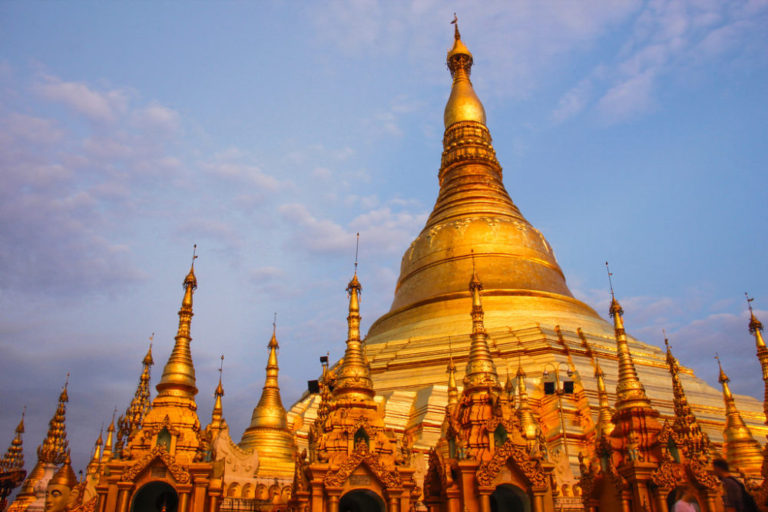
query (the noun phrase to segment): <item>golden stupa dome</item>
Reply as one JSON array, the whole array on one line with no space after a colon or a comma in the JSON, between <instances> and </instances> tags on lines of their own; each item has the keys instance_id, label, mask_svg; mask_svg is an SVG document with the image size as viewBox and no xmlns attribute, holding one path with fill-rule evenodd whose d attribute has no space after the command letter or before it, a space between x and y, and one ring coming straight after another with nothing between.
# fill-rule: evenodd
<instances>
[{"instance_id":1,"label":"golden stupa dome","mask_svg":"<svg viewBox=\"0 0 768 512\"><path fill-rule=\"evenodd\" d=\"M404 254L391 311L372 324L366 340L370 344L405 338L440 336L465 330L470 298L466 288L467 277L472 273L472 252L480 277L484 284L488 327L497 328L524 323L569 324L593 328L599 332L611 333L611 327L588 306L573 297L550 246L542 234L525 219L510 198L502 182L502 170L497 160L485 122L485 111L469 80L472 55L461 40L457 28L453 47L448 54L447 63L453 77L452 89L445 111L444 148L439 176L440 190L435 206L424 228Z\"/></svg>"}]
</instances>

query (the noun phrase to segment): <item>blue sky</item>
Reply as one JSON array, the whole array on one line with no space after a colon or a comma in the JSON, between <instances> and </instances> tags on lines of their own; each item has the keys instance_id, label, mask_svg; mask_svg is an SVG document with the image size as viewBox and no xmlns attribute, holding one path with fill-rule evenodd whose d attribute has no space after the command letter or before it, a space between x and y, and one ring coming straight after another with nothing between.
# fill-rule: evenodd
<instances>
[{"instance_id":1,"label":"blue sky","mask_svg":"<svg viewBox=\"0 0 768 512\"><path fill-rule=\"evenodd\" d=\"M434 2L67 2L2 2L0 6L0 278L0 440L9 440L22 407L28 405L26 451L31 465L66 373L72 372L68 423L75 465L82 465L102 423L131 400L150 333L155 332L155 383L171 348L193 242L199 246L193 334L201 419L209 418L220 353L224 353L225 414L236 436L244 429L261 390L273 312L277 311L283 400L292 404L325 351L338 358L343 349L346 300L344 290L352 270L355 231L361 232L360 269L364 329L389 307L403 251L419 231L436 197L444 104L451 86L444 55L452 41L451 15L457 10L464 40L474 54L473 83L483 102L508 191L523 213L551 242L573 292L604 314L608 298L604 261L610 260L630 333L658 345L665 327L682 362L716 385L715 351L720 351L735 390L761 397L762 383L746 323L745 290L754 295L758 314L768 323L766 164L768 123L768 2L760 1L492 2Z\"/></svg>"}]
</instances>

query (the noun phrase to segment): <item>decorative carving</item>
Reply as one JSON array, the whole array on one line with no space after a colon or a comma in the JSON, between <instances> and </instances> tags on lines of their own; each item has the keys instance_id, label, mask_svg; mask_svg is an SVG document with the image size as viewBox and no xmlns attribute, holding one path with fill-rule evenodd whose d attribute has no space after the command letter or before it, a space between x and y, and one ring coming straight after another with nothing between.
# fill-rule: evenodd
<instances>
[{"instance_id":1,"label":"decorative carving","mask_svg":"<svg viewBox=\"0 0 768 512\"><path fill-rule=\"evenodd\" d=\"M652 482L659 487L668 491L677 487L678 483L687 480L685 469L681 464L673 462L670 460L666 460L661 463L658 469L654 471L651 477Z\"/></svg>"},{"instance_id":2,"label":"decorative carving","mask_svg":"<svg viewBox=\"0 0 768 512\"><path fill-rule=\"evenodd\" d=\"M507 442L496 450L490 461L482 463L477 473L477 480L483 486L493 486L493 481L507 462L511 460L515 466L520 470L533 487L542 488L546 488L548 480L547 475L540 462L531 458L527 451L507 440Z\"/></svg>"},{"instance_id":3,"label":"decorative carving","mask_svg":"<svg viewBox=\"0 0 768 512\"><path fill-rule=\"evenodd\" d=\"M185 466L178 464L173 456L161 445L157 445L135 464L125 471L121 477L121 481L132 481L156 459L160 459L166 466L176 482L181 483L186 483L190 481L190 475Z\"/></svg>"},{"instance_id":4,"label":"decorative carving","mask_svg":"<svg viewBox=\"0 0 768 512\"><path fill-rule=\"evenodd\" d=\"M325 486L341 487L351 474L361 463L365 463L374 475L386 489L400 487L402 483L397 471L390 471L385 469L379 462L377 455L369 451L367 444L363 443L358 443L351 455L348 456L340 466L338 471L328 473L324 479Z\"/></svg>"}]
</instances>

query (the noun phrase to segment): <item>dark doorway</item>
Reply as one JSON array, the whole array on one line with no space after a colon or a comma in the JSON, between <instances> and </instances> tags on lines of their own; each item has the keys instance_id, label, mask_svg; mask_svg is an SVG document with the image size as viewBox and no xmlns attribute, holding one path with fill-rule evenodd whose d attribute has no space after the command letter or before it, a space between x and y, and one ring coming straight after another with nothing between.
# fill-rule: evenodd
<instances>
[{"instance_id":1,"label":"dark doorway","mask_svg":"<svg viewBox=\"0 0 768 512\"><path fill-rule=\"evenodd\" d=\"M133 497L131 508L131 512L177 512L178 502L178 496L175 490L172 486L164 482L156 481L147 484L140 488Z\"/></svg>"},{"instance_id":2,"label":"dark doorway","mask_svg":"<svg viewBox=\"0 0 768 512\"><path fill-rule=\"evenodd\" d=\"M369 490L363 489L357 489L349 492L343 495L339 503L339 512L385 512L384 502L379 495Z\"/></svg>"},{"instance_id":3,"label":"dark doorway","mask_svg":"<svg viewBox=\"0 0 768 512\"><path fill-rule=\"evenodd\" d=\"M515 486L507 484L503 484L498 486L491 496L491 512L530 512L530 501L528 497L522 490Z\"/></svg>"},{"instance_id":4,"label":"dark doorway","mask_svg":"<svg viewBox=\"0 0 768 512\"><path fill-rule=\"evenodd\" d=\"M675 489L668 494L666 499L668 508L668 510L672 511L676 502L683 494L684 488L680 487ZM697 511L701 510L701 509L697 499L692 504Z\"/></svg>"}]
</instances>

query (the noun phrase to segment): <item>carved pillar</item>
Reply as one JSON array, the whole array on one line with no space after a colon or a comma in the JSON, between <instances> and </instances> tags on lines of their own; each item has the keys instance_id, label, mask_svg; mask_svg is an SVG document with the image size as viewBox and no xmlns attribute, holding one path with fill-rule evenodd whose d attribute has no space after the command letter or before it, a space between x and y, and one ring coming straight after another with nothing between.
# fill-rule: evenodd
<instances>
[{"instance_id":1,"label":"carved pillar","mask_svg":"<svg viewBox=\"0 0 768 512\"><path fill-rule=\"evenodd\" d=\"M656 490L655 496L657 507L656 507L659 512L669 512L666 499L668 492L660 488Z\"/></svg>"},{"instance_id":2,"label":"carved pillar","mask_svg":"<svg viewBox=\"0 0 768 512\"><path fill-rule=\"evenodd\" d=\"M324 510L324 505L323 490L322 481L317 481L313 480L311 483L311 499L310 510L315 511L320 511Z\"/></svg>"},{"instance_id":3,"label":"carved pillar","mask_svg":"<svg viewBox=\"0 0 768 512\"><path fill-rule=\"evenodd\" d=\"M542 493L535 493L534 495L533 512L545 512L544 503L544 497Z\"/></svg>"},{"instance_id":4,"label":"carved pillar","mask_svg":"<svg viewBox=\"0 0 768 512\"><path fill-rule=\"evenodd\" d=\"M460 512L460 491L456 487L454 482L454 486L451 488L446 490L446 496L447 500L446 507L447 512Z\"/></svg>"},{"instance_id":5,"label":"carved pillar","mask_svg":"<svg viewBox=\"0 0 768 512\"><path fill-rule=\"evenodd\" d=\"M326 487L325 489L328 495L328 512L339 512L339 502L342 488L338 487Z\"/></svg>"},{"instance_id":6,"label":"carved pillar","mask_svg":"<svg viewBox=\"0 0 768 512\"><path fill-rule=\"evenodd\" d=\"M128 499L130 490L133 486L133 482L124 482L122 481L117 483L118 489L118 496L117 503L116 512L127 512L128 508Z\"/></svg>"},{"instance_id":7,"label":"carved pillar","mask_svg":"<svg viewBox=\"0 0 768 512\"><path fill-rule=\"evenodd\" d=\"M491 512L491 510L490 495L486 493L482 493L481 495L480 493L480 508L481 512Z\"/></svg>"},{"instance_id":8,"label":"carved pillar","mask_svg":"<svg viewBox=\"0 0 768 512\"><path fill-rule=\"evenodd\" d=\"M389 511L392 512L399 512L398 507L398 498L393 491L388 494L389 502Z\"/></svg>"},{"instance_id":9,"label":"carved pillar","mask_svg":"<svg viewBox=\"0 0 768 512\"><path fill-rule=\"evenodd\" d=\"M190 490L180 491L179 494L178 512L189 512Z\"/></svg>"},{"instance_id":10,"label":"carved pillar","mask_svg":"<svg viewBox=\"0 0 768 512\"><path fill-rule=\"evenodd\" d=\"M631 507L631 500L630 493L626 491L625 491L621 493L620 501L621 499L622 512L632 512Z\"/></svg>"}]
</instances>

